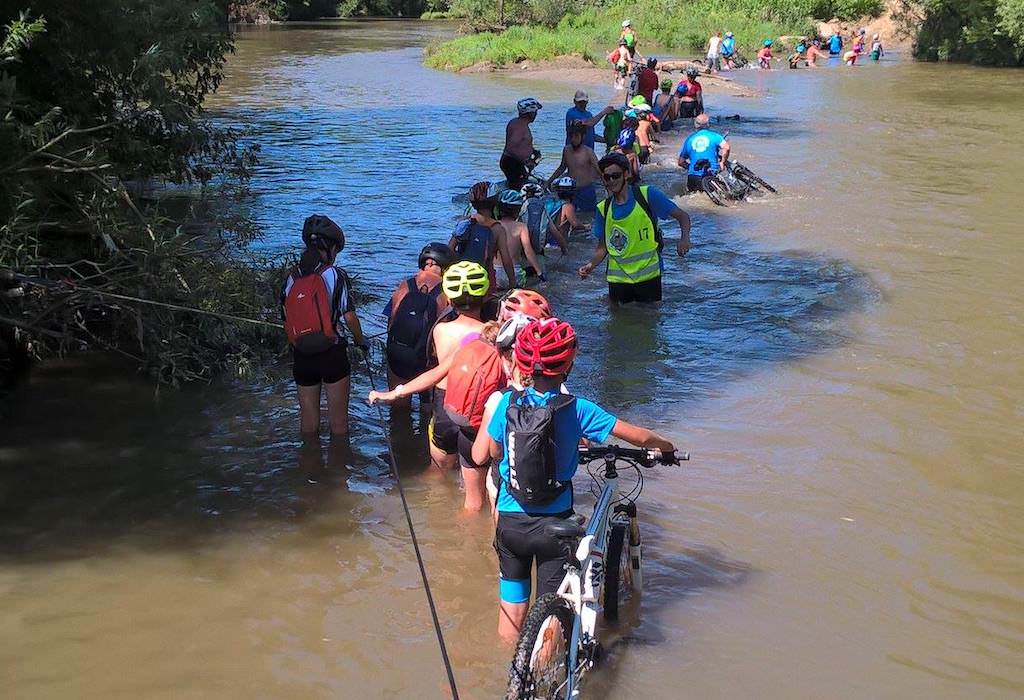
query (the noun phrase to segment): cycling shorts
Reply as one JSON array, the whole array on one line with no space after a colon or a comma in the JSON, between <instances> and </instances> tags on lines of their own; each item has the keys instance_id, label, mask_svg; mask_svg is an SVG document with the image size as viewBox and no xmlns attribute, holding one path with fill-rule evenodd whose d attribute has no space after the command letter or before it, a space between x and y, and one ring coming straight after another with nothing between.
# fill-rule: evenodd
<instances>
[{"instance_id":1,"label":"cycling shorts","mask_svg":"<svg viewBox=\"0 0 1024 700\"><path fill-rule=\"evenodd\" d=\"M543 524L553 518L563 519L573 514L569 511L555 515L535 516L522 513L499 512L494 542L494 546L498 556L500 577L499 584L501 601L512 603L526 603L530 600L532 571L535 560L537 568L537 596L556 591L565 575L565 564L570 561L570 552L567 544L548 535Z\"/></svg>"},{"instance_id":2,"label":"cycling shorts","mask_svg":"<svg viewBox=\"0 0 1024 700\"><path fill-rule=\"evenodd\" d=\"M453 455L457 453L458 448L459 428L451 419L444 405L445 389L434 388L433 412L428 429L429 438L432 445L447 455Z\"/></svg>"},{"instance_id":3,"label":"cycling shorts","mask_svg":"<svg viewBox=\"0 0 1024 700\"><path fill-rule=\"evenodd\" d=\"M457 439L457 450L459 457L459 463L462 468L474 469L487 468L489 461L482 466L475 463L472 458L472 446L477 436L478 430L464 426L459 428Z\"/></svg>"},{"instance_id":4,"label":"cycling shorts","mask_svg":"<svg viewBox=\"0 0 1024 700\"><path fill-rule=\"evenodd\" d=\"M317 386L321 384L334 384L350 376L351 372L351 366L348 356L346 343L338 343L323 352L308 354L293 350L293 378L298 386Z\"/></svg>"},{"instance_id":5,"label":"cycling shorts","mask_svg":"<svg viewBox=\"0 0 1024 700\"><path fill-rule=\"evenodd\" d=\"M696 117L699 113L699 102L694 100L692 101L680 101L679 106L679 116L682 118L691 118Z\"/></svg>"},{"instance_id":6,"label":"cycling shorts","mask_svg":"<svg viewBox=\"0 0 1024 700\"><path fill-rule=\"evenodd\" d=\"M703 192L703 184L702 186L703 176L698 175L687 174L687 190L690 192Z\"/></svg>"}]
</instances>

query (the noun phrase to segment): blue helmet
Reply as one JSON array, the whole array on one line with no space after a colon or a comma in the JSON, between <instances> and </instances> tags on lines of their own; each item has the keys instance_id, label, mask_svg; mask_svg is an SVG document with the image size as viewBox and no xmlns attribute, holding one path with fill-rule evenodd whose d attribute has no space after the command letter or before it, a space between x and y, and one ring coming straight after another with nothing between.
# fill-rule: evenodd
<instances>
[{"instance_id":1,"label":"blue helmet","mask_svg":"<svg viewBox=\"0 0 1024 700\"><path fill-rule=\"evenodd\" d=\"M765 47L769 47L773 45L773 40L769 39L765 39L767 40L764 40L763 44Z\"/></svg>"}]
</instances>

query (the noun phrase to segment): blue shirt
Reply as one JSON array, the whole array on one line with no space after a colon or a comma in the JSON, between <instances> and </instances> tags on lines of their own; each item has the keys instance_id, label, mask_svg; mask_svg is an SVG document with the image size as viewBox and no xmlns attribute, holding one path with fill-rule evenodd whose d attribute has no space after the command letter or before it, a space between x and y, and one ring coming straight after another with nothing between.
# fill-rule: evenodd
<instances>
[{"instance_id":1,"label":"blue shirt","mask_svg":"<svg viewBox=\"0 0 1024 700\"><path fill-rule=\"evenodd\" d=\"M585 121L593 118L593 114L586 110L579 110L575 106L566 112L565 120L567 129L571 121L578 120ZM583 139L583 144L593 149L595 146L596 138L594 126L588 126ZM569 144L569 136L567 132L565 144Z\"/></svg>"},{"instance_id":2,"label":"blue shirt","mask_svg":"<svg viewBox=\"0 0 1024 700\"><path fill-rule=\"evenodd\" d=\"M841 51L843 43L841 38L838 34L834 34L829 40L829 47L830 53L837 54Z\"/></svg>"},{"instance_id":3,"label":"blue shirt","mask_svg":"<svg viewBox=\"0 0 1024 700\"><path fill-rule=\"evenodd\" d=\"M707 159L709 163L709 169L710 173L716 173L720 170L719 159L719 150L725 139L722 135L709 129L702 129L690 135L684 142L679 155L687 158L689 162L688 175L701 175L705 174L703 169L698 170L696 166L698 160Z\"/></svg>"},{"instance_id":4,"label":"blue shirt","mask_svg":"<svg viewBox=\"0 0 1024 700\"><path fill-rule=\"evenodd\" d=\"M653 187L648 187L647 198L652 212L658 219L665 220L671 218L671 213L678 207L667 195ZM630 215L637 204L630 187L625 204L619 204L612 199L612 218L617 219L623 219ZM598 214L594 217L592 233L597 240L603 241L605 234L604 230L605 220L598 209Z\"/></svg>"},{"instance_id":5,"label":"blue shirt","mask_svg":"<svg viewBox=\"0 0 1024 700\"><path fill-rule=\"evenodd\" d=\"M734 53L735 49L735 41L734 37L727 37L722 41L721 50L723 56L730 56Z\"/></svg>"},{"instance_id":6,"label":"blue shirt","mask_svg":"<svg viewBox=\"0 0 1024 700\"><path fill-rule=\"evenodd\" d=\"M549 514L560 513L570 510L574 504L571 480L578 468L578 445L581 437L596 442L605 442L617 421L615 417L589 400L577 397L574 403L575 411L569 406L556 412L553 419L556 465L556 477L559 481L570 482L570 486L551 503L545 506L531 506L530 514ZM507 489L509 474L508 451L506 443L506 412L513 392L506 391L499 402L488 426L488 433L503 449L504 455L498 467L501 480L498 491L497 508L499 512L522 513L527 512ZM526 388L523 400L538 405L546 405L558 392L539 393L532 388Z\"/></svg>"}]
</instances>

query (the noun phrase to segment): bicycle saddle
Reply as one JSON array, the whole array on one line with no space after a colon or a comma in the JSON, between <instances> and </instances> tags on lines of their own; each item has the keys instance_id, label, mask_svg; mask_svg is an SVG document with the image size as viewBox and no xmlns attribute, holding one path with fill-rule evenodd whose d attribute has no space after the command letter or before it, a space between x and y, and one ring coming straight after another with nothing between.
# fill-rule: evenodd
<instances>
[{"instance_id":1,"label":"bicycle saddle","mask_svg":"<svg viewBox=\"0 0 1024 700\"><path fill-rule=\"evenodd\" d=\"M565 519L553 518L545 522L545 528L550 536L560 539L577 539L582 538L585 534L585 530L582 516L575 515Z\"/></svg>"}]
</instances>

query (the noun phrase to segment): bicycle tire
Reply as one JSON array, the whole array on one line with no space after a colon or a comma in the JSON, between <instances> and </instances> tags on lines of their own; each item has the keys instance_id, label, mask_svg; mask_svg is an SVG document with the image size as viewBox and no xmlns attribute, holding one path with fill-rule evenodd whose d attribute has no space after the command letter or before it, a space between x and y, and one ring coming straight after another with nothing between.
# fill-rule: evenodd
<instances>
[{"instance_id":1,"label":"bicycle tire","mask_svg":"<svg viewBox=\"0 0 1024 700\"><path fill-rule=\"evenodd\" d=\"M604 596L603 615L608 621L614 621L618 619L620 599L620 583L625 582L628 587L632 589L632 572L628 550L623 557L623 551L627 542L628 526L624 524L612 524L605 559L605 573L603 589Z\"/></svg>"},{"instance_id":2,"label":"bicycle tire","mask_svg":"<svg viewBox=\"0 0 1024 700\"><path fill-rule=\"evenodd\" d=\"M544 628L545 623L552 615L560 623L565 649L563 664L566 674L570 673L568 666L573 623L576 614L567 600L555 593L547 593L537 599L526 617L509 671L509 677L506 695L506 700L533 700L542 698L552 700L561 696L546 694L537 696L536 682L531 664L538 638Z\"/></svg>"},{"instance_id":3,"label":"bicycle tire","mask_svg":"<svg viewBox=\"0 0 1024 700\"><path fill-rule=\"evenodd\" d=\"M728 206L727 202L730 197L727 187L714 175L705 175L702 179L701 183L703 191L706 193L713 203L719 206Z\"/></svg>"},{"instance_id":4,"label":"bicycle tire","mask_svg":"<svg viewBox=\"0 0 1024 700\"><path fill-rule=\"evenodd\" d=\"M777 190L747 168L741 165L736 167L733 172L736 177L747 184L753 187L762 187L766 190L772 193L777 193Z\"/></svg>"}]
</instances>

